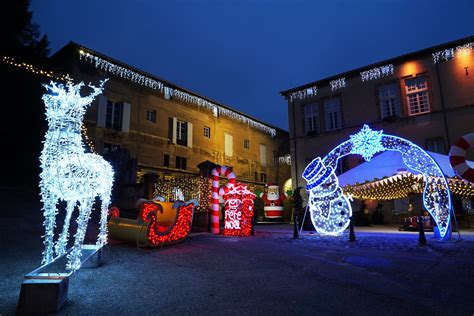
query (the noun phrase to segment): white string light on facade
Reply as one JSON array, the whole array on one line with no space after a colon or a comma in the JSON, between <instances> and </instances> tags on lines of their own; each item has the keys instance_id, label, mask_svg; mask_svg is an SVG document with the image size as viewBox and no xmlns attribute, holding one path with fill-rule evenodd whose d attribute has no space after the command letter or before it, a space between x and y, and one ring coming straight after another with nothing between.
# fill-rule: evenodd
<instances>
[{"instance_id":1,"label":"white string light on facade","mask_svg":"<svg viewBox=\"0 0 474 316\"><path fill-rule=\"evenodd\" d=\"M186 102L193 104L206 109L216 114L225 116L229 118L243 123L269 134L273 137L276 135L276 130L264 124L214 103L204 99L188 93L168 86L162 82L145 76L127 68L118 65L83 50L79 50L79 58L94 65L98 69L107 72L135 83L160 92L168 99L174 98Z\"/></svg>"},{"instance_id":2,"label":"white string light on facade","mask_svg":"<svg viewBox=\"0 0 474 316\"><path fill-rule=\"evenodd\" d=\"M330 81L331 90L333 91L346 87L346 82L344 76L343 78L339 78L335 80Z\"/></svg>"},{"instance_id":3,"label":"white string light on facade","mask_svg":"<svg viewBox=\"0 0 474 316\"><path fill-rule=\"evenodd\" d=\"M387 64L389 65L384 65L379 67L373 68L366 71L360 72L361 78L363 82L371 80L378 79L382 77L388 76L394 73L394 68L393 64Z\"/></svg>"}]
</instances>

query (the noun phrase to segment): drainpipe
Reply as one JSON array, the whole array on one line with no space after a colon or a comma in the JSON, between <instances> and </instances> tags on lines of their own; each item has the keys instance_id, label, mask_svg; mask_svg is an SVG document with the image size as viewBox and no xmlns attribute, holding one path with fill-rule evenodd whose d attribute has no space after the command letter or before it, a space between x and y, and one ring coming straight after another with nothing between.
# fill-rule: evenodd
<instances>
[{"instance_id":1,"label":"drainpipe","mask_svg":"<svg viewBox=\"0 0 474 316\"><path fill-rule=\"evenodd\" d=\"M450 141L448 125L447 120L447 116L446 111L444 98L442 86L440 76L439 65L440 64L436 63L436 67L438 82L440 93L441 101L443 116L444 125L446 136L447 141L447 145L448 151L451 146L451 142Z\"/></svg>"},{"instance_id":2,"label":"drainpipe","mask_svg":"<svg viewBox=\"0 0 474 316\"><path fill-rule=\"evenodd\" d=\"M290 101L291 105L292 105L293 123L293 133L294 149L295 147L294 154L294 161L290 162L293 164L294 164L294 170L295 180L293 185L295 188L298 187L297 183L298 179L297 170L298 172L297 165L297 160L298 162L297 155L297 143L296 130L295 111L295 105L293 101ZM291 149L290 147L290 151L291 153Z\"/></svg>"}]
</instances>

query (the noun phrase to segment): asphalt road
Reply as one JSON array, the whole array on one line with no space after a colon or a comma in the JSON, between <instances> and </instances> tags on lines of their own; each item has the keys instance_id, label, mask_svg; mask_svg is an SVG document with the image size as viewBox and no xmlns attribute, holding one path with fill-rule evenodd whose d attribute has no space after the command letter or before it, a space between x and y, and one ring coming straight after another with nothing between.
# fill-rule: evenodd
<instances>
[{"instance_id":1,"label":"asphalt road","mask_svg":"<svg viewBox=\"0 0 474 316\"><path fill-rule=\"evenodd\" d=\"M196 235L184 243L159 249L139 249L133 244L116 243L106 247L102 266L95 269L82 269L70 278L69 299L58 314L71 315L163 315L228 314L271 315L276 314L347 315L474 315L474 240L468 239L459 241L439 242L429 238L426 246L417 246L417 234L399 234L358 232L356 242L347 242L347 235L336 237L306 236L293 240L291 227L258 226L256 236L249 238L214 236L207 234ZM22 276L37 266L41 256L41 213L19 212L3 214L1 244L3 254L0 261L0 312L1 316L15 314ZM18 202L19 196L9 207L32 208L38 205L33 199Z\"/></svg>"}]
</instances>

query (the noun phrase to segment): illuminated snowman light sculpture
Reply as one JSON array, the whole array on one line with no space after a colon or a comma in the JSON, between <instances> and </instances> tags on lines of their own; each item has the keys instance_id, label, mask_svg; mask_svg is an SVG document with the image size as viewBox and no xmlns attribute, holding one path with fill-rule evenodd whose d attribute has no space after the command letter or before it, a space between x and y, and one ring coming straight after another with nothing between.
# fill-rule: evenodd
<instances>
[{"instance_id":1,"label":"illuminated snowman light sculpture","mask_svg":"<svg viewBox=\"0 0 474 316\"><path fill-rule=\"evenodd\" d=\"M359 154L368 162L376 154L386 150L397 151L401 153L403 161L407 167L423 174L424 179L423 202L426 209L436 222L441 238L446 237L450 224L451 201L449 187L445 177L439 166L430 155L417 145L405 139L390 135L383 134L383 131L372 131L367 124L358 133L350 136L350 140L344 142L335 148L322 159L318 157L309 163L305 169L302 176L307 182L306 189L309 193L308 207L310 212L313 225L318 233L326 235L339 235L349 226L352 210L349 200L344 196L335 173L335 169L340 158L350 154Z\"/></svg>"}]
</instances>

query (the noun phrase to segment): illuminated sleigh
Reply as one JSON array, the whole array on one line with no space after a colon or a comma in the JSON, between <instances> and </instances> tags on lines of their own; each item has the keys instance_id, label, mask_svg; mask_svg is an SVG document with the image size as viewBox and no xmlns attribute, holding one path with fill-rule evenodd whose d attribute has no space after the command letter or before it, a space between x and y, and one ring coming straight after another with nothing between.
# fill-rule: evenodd
<instances>
[{"instance_id":1,"label":"illuminated sleigh","mask_svg":"<svg viewBox=\"0 0 474 316\"><path fill-rule=\"evenodd\" d=\"M141 205L139 214L137 219L132 219L120 217L119 209L115 207L109 209L108 231L110 239L132 242L136 242L138 246L148 246L155 247L177 242L184 240L189 235L191 228L193 219L194 209L199 203L195 200L184 202L181 201L171 202L149 201L145 200Z\"/></svg>"}]
</instances>

